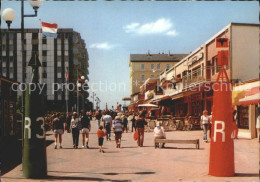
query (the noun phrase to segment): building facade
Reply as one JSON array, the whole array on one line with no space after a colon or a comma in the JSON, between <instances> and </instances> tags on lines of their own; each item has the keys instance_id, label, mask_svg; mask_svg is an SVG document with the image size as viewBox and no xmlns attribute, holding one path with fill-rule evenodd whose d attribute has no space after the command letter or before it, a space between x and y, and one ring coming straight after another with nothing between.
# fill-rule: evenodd
<instances>
[{"instance_id":1,"label":"building facade","mask_svg":"<svg viewBox=\"0 0 260 182\"><path fill-rule=\"evenodd\" d=\"M160 85L163 91L163 95L154 93L150 100L145 100L146 103L155 103L161 106L167 107L167 113L183 119L187 116L192 116L194 120L200 120L203 110L208 110L211 114L213 103L214 85L221 67L217 65L220 58L218 54L222 51L226 53L228 63L227 61L226 71L229 79L232 84L233 104L233 108L237 110L239 115L238 120L239 136L245 136L249 138L256 138L256 119L259 112L259 87L259 42L260 24L253 24L231 23L224 28L195 50L181 60L168 70L161 73L159 77ZM256 99L245 104L246 103L242 101L255 96ZM223 41L222 44L219 40Z\"/></svg>"},{"instance_id":2,"label":"building facade","mask_svg":"<svg viewBox=\"0 0 260 182\"><path fill-rule=\"evenodd\" d=\"M158 78L161 72L169 69L182 59L182 58L186 56L188 54L171 54L170 52L167 54L162 53L160 54L150 54L149 52L146 54L130 54L130 59L129 63L130 71L130 94L132 95L138 93L140 88L148 78Z\"/></svg>"},{"instance_id":3,"label":"building facade","mask_svg":"<svg viewBox=\"0 0 260 182\"><path fill-rule=\"evenodd\" d=\"M49 109L60 110L58 109L64 110L66 100L69 100L69 109L70 111L75 104L75 94L73 91L68 93L67 95L64 88L54 92L55 83L59 84L68 82L70 83L76 83L77 77L82 75L88 78L88 54L84 40L81 38L80 34L70 29L59 29L57 39L49 37L44 38L41 33L41 29L25 29L25 41L26 65L28 65L33 53L36 52L41 63L41 67L39 69L40 84L45 84L44 89L44 93L46 100L47 106ZM0 52L1 61L0 64L0 74L6 77L22 83L22 62L21 39L21 34L18 30L9 31L5 30L1 30L2 44ZM26 84L30 82L32 71L31 67L26 66L25 73ZM66 72L68 72L68 81L66 79ZM87 99L88 93L84 93L86 97Z\"/></svg>"}]
</instances>

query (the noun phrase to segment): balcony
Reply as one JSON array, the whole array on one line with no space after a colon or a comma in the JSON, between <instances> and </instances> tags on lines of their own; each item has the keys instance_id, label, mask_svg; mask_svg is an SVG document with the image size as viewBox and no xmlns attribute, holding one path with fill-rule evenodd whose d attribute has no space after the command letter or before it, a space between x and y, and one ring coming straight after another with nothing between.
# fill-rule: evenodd
<instances>
[{"instance_id":1,"label":"balcony","mask_svg":"<svg viewBox=\"0 0 260 182\"><path fill-rule=\"evenodd\" d=\"M187 88L188 87L192 84L203 82L206 80L204 75L202 74L204 70L203 68L198 68L200 69L197 69L191 72L187 72L187 75L184 75L182 78L183 88Z\"/></svg>"}]
</instances>

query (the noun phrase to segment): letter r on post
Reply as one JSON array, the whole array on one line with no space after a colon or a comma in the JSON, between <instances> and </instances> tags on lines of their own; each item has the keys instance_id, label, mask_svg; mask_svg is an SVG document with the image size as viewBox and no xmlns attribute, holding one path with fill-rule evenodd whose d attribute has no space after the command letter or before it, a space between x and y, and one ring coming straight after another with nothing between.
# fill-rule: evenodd
<instances>
[{"instance_id":1,"label":"letter r on post","mask_svg":"<svg viewBox=\"0 0 260 182\"><path fill-rule=\"evenodd\" d=\"M213 141L216 142L217 131L218 132L222 134L222 142L225 142L225 132L224 131L225 127L225 123L222 121L215 121L214 126L214 132ZM217 129L217 125L221 125L221 128L219 129Z\"/></svg>"}]
</instances>

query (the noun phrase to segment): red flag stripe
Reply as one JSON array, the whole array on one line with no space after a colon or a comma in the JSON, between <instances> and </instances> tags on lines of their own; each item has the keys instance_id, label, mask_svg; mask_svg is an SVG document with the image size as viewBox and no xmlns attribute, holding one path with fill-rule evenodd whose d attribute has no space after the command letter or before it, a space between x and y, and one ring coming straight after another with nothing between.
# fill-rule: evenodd
<instances>
[{"instance_id":1,"label":"red flag stripe","mask_svg":"<svg viewBox=\"0 0 260 182\"><path fill-rule=\"evenodd\" d=\"M55 23L50 23L42 22L42 26L50 28L54 28L57 29L58 27L59 26Z\"/></svg>"}]
</instances>

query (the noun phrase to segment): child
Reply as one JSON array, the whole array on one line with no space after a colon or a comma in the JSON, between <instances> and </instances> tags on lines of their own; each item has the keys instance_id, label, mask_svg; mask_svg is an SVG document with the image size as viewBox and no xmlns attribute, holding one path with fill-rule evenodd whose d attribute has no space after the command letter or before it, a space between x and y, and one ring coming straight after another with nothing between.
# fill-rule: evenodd
<instances>
[{"instance_id":1,"label":"child","mask_svg":"<svg viewBox=\"0 0 260 182\"><path fill-rule=\"evenodd\" d=\"M98 138L99 148L99 152L100 152L104 153L104 149L103 151L102 148L104 138L102 137L106 136L106 132L102 131L103 127L104 126L100 126L97 132Z\"/></svg>"}]
</instances>

